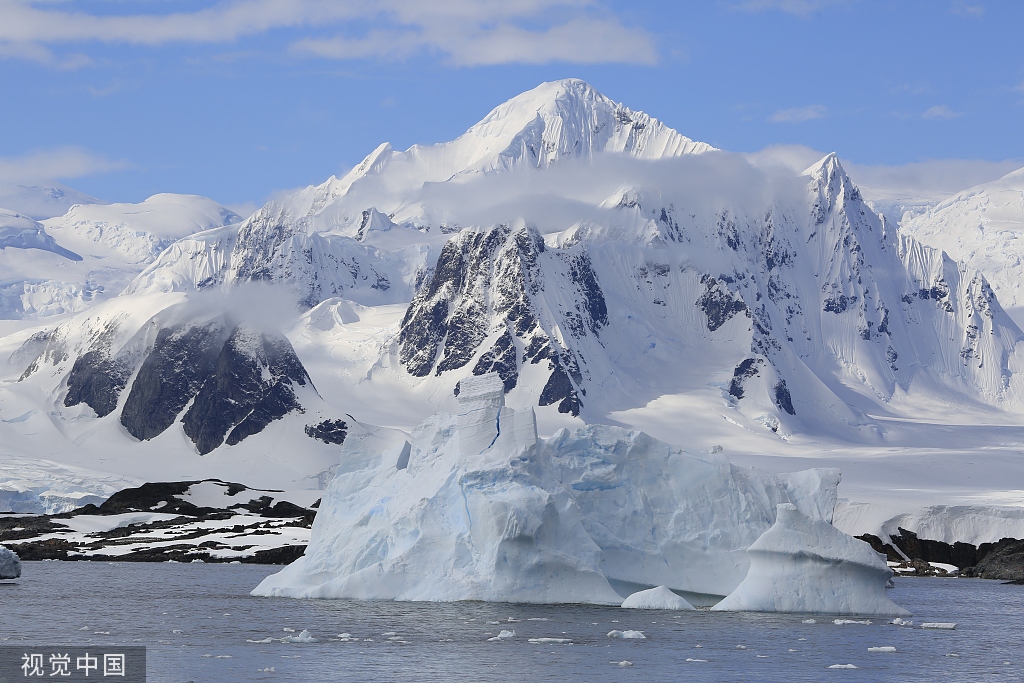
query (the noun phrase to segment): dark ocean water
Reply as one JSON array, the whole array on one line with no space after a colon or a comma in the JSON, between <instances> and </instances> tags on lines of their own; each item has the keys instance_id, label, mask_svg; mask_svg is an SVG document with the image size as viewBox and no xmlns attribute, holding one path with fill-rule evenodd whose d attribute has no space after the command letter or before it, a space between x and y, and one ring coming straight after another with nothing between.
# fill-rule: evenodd
<instances>
[{"instance_id":1,"label":"dark ocean water","mask_svg":"<svg viewBox=\"0 0 1024 683\"><path fill-rule=\"evenodd\" d=\"M832 617L788 615L656 612L585 606L541 606L477 603L404 603L252 598L247 593L275 568L249 565L29 562L20 581L0 584L0 645L30 648L48 645L146 645L149 681L212 683L235 681L407 681L642 682L714 681L1024 681L1024 587L970 579L898 578L890 597L913 612L914 627L893 626L885 619L871 619L871 625L835 625ZM606 636L611 629L643 631L645 640L618 640ZM957 622L954 631L920 630L924 621ZM299 635L304 628L317 642L284 644L276 639ZM564 638L572 643L529 643L529 638ZM868 647L896 646L896 653L869 653ZM515 637L489 643L502 630L515 631ZM858 669L828 669L834 664L854 664Z\"/></svg>"}]
</instances>

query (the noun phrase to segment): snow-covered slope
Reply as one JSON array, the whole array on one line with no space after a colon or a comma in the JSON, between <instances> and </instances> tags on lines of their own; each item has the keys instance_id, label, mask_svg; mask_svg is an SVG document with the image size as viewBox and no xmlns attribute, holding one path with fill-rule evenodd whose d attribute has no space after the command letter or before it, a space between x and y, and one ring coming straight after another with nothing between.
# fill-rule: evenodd
<instances>
[{"instance_id":1,"label":"snow-covered slope","mask_svg":"<svg viewBox=\"0 0 1024 683\"><path fill-rule=\"evenodd\" d=\"M900 230L920 241L943 251L952 257L983 273L992 286L1002 305L1014 308L1024 306L1024 169L1020 169L998 180L963 191L947 199L928 211L903 222Z\"/></svg>"},{"instance_id":2,"label":"snow-covered slope","mask_svg":"<svg viewBox=\"0 0 1024 683\"><path fill-rule=\"evenodd\" d=\"M183 237L241 221L240 217L210 199L188 195L159 194L137 204L74 204L64 215L39 222L9 211L0 211L0 319L32 320L82 311L118 293L167 247ZM14 251L5 247L41 250L48 253Z\"/></svg>"},{"instance_id":3,"label":"snow-covered slope","mask_svg":"<svg viewBox=\"0 0 1024 683\"><path fill-rule=\"evenodd\" d=\"M99 200L78 191L59 184L47 185L15 184L0 185L0 206L27 216L37 220L41 220L65 214L72 206L99 203Z\"/></svg>"}]
</instances>

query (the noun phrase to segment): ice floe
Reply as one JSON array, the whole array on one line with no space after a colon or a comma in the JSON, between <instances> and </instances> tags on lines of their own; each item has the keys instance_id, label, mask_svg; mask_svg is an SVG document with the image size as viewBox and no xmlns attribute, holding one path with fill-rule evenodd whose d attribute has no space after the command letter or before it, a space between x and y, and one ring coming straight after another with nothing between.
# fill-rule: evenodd
<instances>
[{"instance_id":1,"label":"ice floe","mask_svg":"<svg viewBox=\"0 0 1024 683\"><path fill-rule=\"evenodd\" d=\"M544 637L537 638L531 638L527 641L532 644L568 644L572 642L570 638Z\"/></svg>"},{"instance_id":2,"label":"ice floe","mask_svg":"<svg viewBox=\"0 0 1024 683\"><path fill-rule=\"evenodd\" d=\"M896 647L892 646L879 646L877 647L868 647L867 650L868 652L881 653L892 653L897 651Z\"/></svg>"},{"instance_id":3,"label":"ice floe","mask_svg":"<svg viewBox=\"0 0 1024 683\"><path fill-rule=\"evenodd\" d=\"M886 595L885 585L892 573L883 558L865 542L843 533L826 521L810 518L795 505L785 502L778 506L775 524L746 550L751 562L749 571L742 583L712 610L725 611L796 612L906 616L910 613L893 602Z\"/></svg>"},{"instance_id":4,"label":"ice floe","mask_svg":"<svg viewBox=\"0 0 1024 683\"><path fill-rule=\"evenodd\" d=\"M827 667L829 669L857 669L860 668L853 664L834 664Z\"/></svg>"},{"instance_id":5,"label":"ice floe","mask_svg":"<svg viewBox=\"0 0 1024 683\"><path fill-rule=\"evenodd\" d=\"M309 633L309 631L304 629L298 635L290 636L286 636L281 639L281 642L286 643L313 643L318 641Z\"/></svg>"},{"instance_id":6,"label":"ice floe","mask_svg":"<svg viewBox=\"0 0 1024 683\"><path fill-rule=\"evenodd\" d=\"M621 607L625 608L640 609L679 610L691 610L695 609L690 603L665 586L659 586L653 588L633 593L623 601Z\"/></svg>"},{"instance_id":7,"label":"ice floe","mask_svg":"<svg viewBox=\"0 0 1024 683\"><path fill-rule=\"evenodd\" d=\"M618 639L646 639L646 637L642 631L636 630L613 630L609 632L606 637Z\"/></svg>"},{"instance_id":8,"label":"ice floe","mask_svg":"<svg viewBox=\"0 0 1024 683\"><path fill-rule=\"evenodd\" d=\"M488 642L492 642L504 640L509 639L515 636L516 634L514 630L511 631L507 630L501 630L498 635L488 639Z\"/></svg>"},{"instance_id":9,"label":"ice floe","mask_svg":"<svg viewBox=\"0 0 1024 683\"><path fill-rule=\"evenodd\" d=\"M951 630L955 629L957 624L953 622L927 622L921 624L921 629L946 630Z\"/></svg>"}]
</instances>

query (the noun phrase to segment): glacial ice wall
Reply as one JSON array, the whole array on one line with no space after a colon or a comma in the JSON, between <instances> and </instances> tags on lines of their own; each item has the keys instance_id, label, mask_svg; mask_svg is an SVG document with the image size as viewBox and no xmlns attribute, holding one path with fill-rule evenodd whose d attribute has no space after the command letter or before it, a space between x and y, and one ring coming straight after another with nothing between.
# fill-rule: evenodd
<instances>
[{"instance_id":1,"label":"glacial ice wall","mask_svg":"<svg viewBox=\"0 0 1024 683\"><path fill-rule=\"evenodd\" d=\"M720 456L690 453L639 432L608 426L589 425L571 434L564 429L548 439L538 439L532 410L518 411L504 406L502 380L494 374L464 379L460 384L459 415L437 414L420 425L409 440L378 434L346 440L337 473L324 495L305 556L261 583L252 594L267 596L416 600L475 600L519 602L620 604L625 595L662 584L706 605L731 592L748 572L746 548L774 523L778 503L790 503L814 520L829 521L835 501L839 470L811 470L785 476L732 466Z\"/></svg>"}]
</instances>

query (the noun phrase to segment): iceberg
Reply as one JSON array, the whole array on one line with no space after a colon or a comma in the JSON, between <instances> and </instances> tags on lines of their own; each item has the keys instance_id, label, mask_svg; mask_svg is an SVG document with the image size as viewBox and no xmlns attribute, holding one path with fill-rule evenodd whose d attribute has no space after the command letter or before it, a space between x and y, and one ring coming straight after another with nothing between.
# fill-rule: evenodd
<instances>
[{"instance_id":1,"label":"iceberg","mask_svg":"<svg viewBox=\"0 0 1024 683\"><path fill-rule=\"evenodd\" d=\"M683 593L692 604L712 605L738 586L748 571L746 548L774 523L778 503L786 503L822 524L831 519L840 471L825 469L779 475L733 466L719 454L695 453L656 440L642 432L591 424L572 433L563 429L546 439L538 438L533 409L516 410L504 405L504 382L494 373L462 379L458 390L459 414L435 414L409 434L380 429L346 439L335 475L324 494L305 555L261 583L251 594L258 596L449 601L466 600L537 603L581 603L618 605L631 593L656 586Z\"/></svg>"},{"instance_id":2,"label":"iceberg","mask_svg":"<svg viewBox=\"0 0 1024 683\"><path fill-rule=\"evenodd\" d=\"M909 612L888 599L885 586L892 573L884 559L866 543L845 534L826 522L809 518L793 504L779 504L775 524L746 550L751 562L749 573L736 590L711 609L722 611L794 612L891 616L909 616ZM835 623L871 623L837 619Z\"/></svg>"},{"instance_id":3,"label":"iceberg","mask_svg":"<svg viewBox=\"0 0 1024 683\"><path fill-rule=\"evenodd\" d=\"M16 579L21 576L21 561L17 554L6 548L0 545L0 580Z\"/></svg>"},{"instance_id":4,"label":"iceberg","mask_svg":"<svg viewBox=\"0 0 1024 683\"><path fill-rule=\"evenodd\" d=\"M688 601L672 592L669 588L662 586L634 593L621 603L623 608L642 609L677 610L691 610L695 609Z\"/></svg>"}]
</instances>

